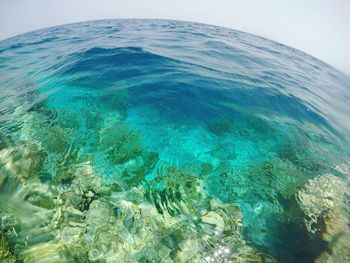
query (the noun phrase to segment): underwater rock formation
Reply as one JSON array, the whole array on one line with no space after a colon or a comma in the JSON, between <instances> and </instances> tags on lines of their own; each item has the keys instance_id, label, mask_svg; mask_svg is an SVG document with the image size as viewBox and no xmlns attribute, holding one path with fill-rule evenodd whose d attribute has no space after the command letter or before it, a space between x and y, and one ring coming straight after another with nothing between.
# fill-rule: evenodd
<instances>
[{"instance_id":1,"label":"underwater rock formation","mask_svg":"<svg viewBox=\"0 0 350 263\"><path fill-rule=\"evenodd\" d=\"M297 194L297 199L300 206L305 215L305 223L310 235L321 234L322 239L327 242L329 248L320 255L316 260L316 262L350 262L350 242L349 238L350 234L350 223L349 219L350 211L348 206L350 195L349 186L342 179L330 174L324 174L309 181Z\"/></svg>"},{"instance_id":2,"label":"underwater rock formation","mask_svg":"<svg viewBox=\"0 0 350 263\"><path fill-rule=\"evenodd\" d=\"M246 262L273 262L273 258L258 252L244 240L242 233L242 214L237 206L223 203L205 194L198 177L171 167L164 168L154 180L145 186L139 185L124 191L114 183L103 184L90 162L71 165L71 169L76 169L69 180L58 181L54 184L40 180L38 166L43 165L44 161L38 161L38 147L24 145L20 148L4 149L0 151L1 171L1 261L6 262L187 262L223 262L227 260Z\"/></svg>"},{"instance_id":3,"label":"underwater rock formation","mask_svg":"<svg viewBox=\"0 0 350 263\"><path fill-rule=\"evenodd\" d=\"M0 192L1 250L0 259L5 262L222 262L276 262L280 260L260 251L250 240L258 244L265 242L272 236L267 230L269 222L260 220L258 225L256 218L274 215L286 226L290 223L301 224L296 219L303 213L305 224L311 238L316 235L329 245L331 252L325 250L317 258L318 262L335 262L340 258L348 260L348 248L347 237L349 233L346 209L341 206L349 195L348 188L341 179L333 175L314 176L313 154L306 154L293 147L287 146L279 151L279 155L251 165L245 170L230 171L228 161L235 158L235 150L231 149L226 153L220 153L221 143L210 151L223 161L215 165L203 162L199 168L181 169L160 161L159 153L148 150L143 144L139 133L120 121L98 123L99 132L91 137L87 148L70 128L86 125L86 120L66 123L50 122L48 116L60 114L41 110L28 113L25 117L19 146L15 146L7 136L1 135L0 162ZM108 162L117 176L111 177L101 175L101 160L95 159L94 151L101 151L103 158L102 165ZM220 184L222 192L217 193L202 181L206 179L213 180L211 186ZM245 233L243 220L255 232ZM43 134L39 132L38 125L50 126ZM345 166L334 168L343 174L348 173ZM247 218L243 218L242 210L235 202L252 214L246 212ZM250 202L251 196L258 196L259 202ZM286 204L295 197L298 203ZM216 126L221 124L213 123L213 133ZM216 197L209 195L207 191L214 193ZM250 187L252 183L257 187Z\"/></svg>"}]
</instances>

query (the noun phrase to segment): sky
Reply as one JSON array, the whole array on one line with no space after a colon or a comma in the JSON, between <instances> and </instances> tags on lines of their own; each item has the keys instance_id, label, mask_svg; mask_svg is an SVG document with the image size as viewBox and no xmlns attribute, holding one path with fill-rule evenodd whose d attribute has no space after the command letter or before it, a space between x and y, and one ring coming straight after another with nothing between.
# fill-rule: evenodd
<instances>
[{"instance_id":1,"label":"sky","mask_svg":"<svg viewBox=\"0 0 350 263\"><path fill-rule=\"evenodd\" d=\"M90 20L120 18L151 18L172 19L199 22L227 27L265 37L298 49L318 58L350 75L350 0L212 0L0 0L0 40L22 33L38 29L57 25Z\"/></svg>"}]
</instances>

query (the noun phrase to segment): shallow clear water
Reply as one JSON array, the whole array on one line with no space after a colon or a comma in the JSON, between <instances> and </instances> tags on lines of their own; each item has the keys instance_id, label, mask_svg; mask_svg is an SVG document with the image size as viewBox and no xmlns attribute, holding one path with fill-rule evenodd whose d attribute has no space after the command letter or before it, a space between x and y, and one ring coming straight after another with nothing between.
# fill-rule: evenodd
<instances>
[{"instance_id":1,"label":"shallow clear water","mask_svg":"<svg viewBox=\"0 0 350 263\"><path fill-rule=\"evenodd\" d=\"M46 29L25 34L0 42L0 108L1 192L2 252L0 257L35 262L46 259L73 262L237 262L311 262L324 259L345 261L349 260L349 190L350 78L307 54L263 38L241 32L207 25L172 21L150 20L113 20L81 23ZM144 211L148 215L136 217L138 211ZM39 215L40 223L33 220Z\"/></svg>"}]
</instances>

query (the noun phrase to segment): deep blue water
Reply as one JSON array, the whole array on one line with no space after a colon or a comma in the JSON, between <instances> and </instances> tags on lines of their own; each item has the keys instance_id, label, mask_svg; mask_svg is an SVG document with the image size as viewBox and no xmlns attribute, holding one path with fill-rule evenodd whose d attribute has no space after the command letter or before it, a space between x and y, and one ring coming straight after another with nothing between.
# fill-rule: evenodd
<instances>
[{"instance_id":1,"label":"deep blue water","mask_svg":"<svg viewBox=\"0 0 350 263\"><path fill-rule=\"evenodd\" d=\"M11 141L11 147L35 141L46 153L38 172L41 183L49 184L62 175L61 167L68 167L71 163L66 159L74 153L73 159L88 161L103 182L118 182L125 191L138 187L163 189L165 184L157 181L161 170L171 167L199 178L202 189L208 196L239 207L243 215L242 233L249 244L259 251L270 255L281 262L312 262L331 245L318 233L309 233L303 222L303 212L297 201L297 193L311 180L325 174L332 174L348 185L348 175L335 167L349 163L350 116L350 81L349 77L321 61L302 52L260 37L229 29L200 24L173 21L151 20L107 20L81 23L45 29L17 36L0 42L0 129L3 148L10 147L5 141Z\"/></svg>"}]
</instances>

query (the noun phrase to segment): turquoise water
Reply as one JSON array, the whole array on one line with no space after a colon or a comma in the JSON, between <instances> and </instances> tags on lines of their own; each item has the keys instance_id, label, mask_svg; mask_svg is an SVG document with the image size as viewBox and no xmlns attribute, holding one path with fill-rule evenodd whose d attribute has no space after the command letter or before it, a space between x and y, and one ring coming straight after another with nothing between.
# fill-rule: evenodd
<instances>
[{"instance_id":1,"label":"turquoise water","mask_svg":"<svg viewBox=\"0 0 350 263\"><path fill-rule=\"evenodd\" d=\"M163 20L107 20L81 23L51 28L25 34L0 42L0 100L1 200L2 244L2 258L30 262L140 262L319 262L325 258L339 262L349 261L349 198L350 78L326 64L302 52L254 35L207 25ZM42 223L34 225L26 218L41 214ZM149 215L137 219L136 214L144 208ZM134 234L142 231L150 234Z\"/></svg>"}]
</instances>

